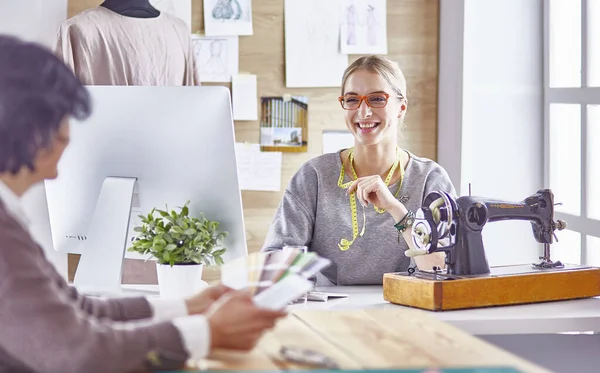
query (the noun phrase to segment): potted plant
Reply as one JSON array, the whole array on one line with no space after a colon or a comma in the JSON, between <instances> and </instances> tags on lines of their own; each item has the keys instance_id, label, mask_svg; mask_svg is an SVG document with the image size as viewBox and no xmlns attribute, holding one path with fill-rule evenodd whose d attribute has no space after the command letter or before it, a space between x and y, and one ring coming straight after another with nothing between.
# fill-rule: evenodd
<instances>
[{"instance_id":1,"label":"potted plant","mask_svg":"<svg viewBox=\"0 0 600 373\"><path fill-rule=\"evenodd\" d=\"M223 265L222 255L228 250L221 245L221 241L229 234L225 231L219 231L219 222L209 220L201 212L197 218L189 215L188 200L183 207L169 211L168 207L163 210L154 208L147 216L139 215L142 224L134 229L138 234L128 250L145 255L151 254L157 261L157 272L161 296L174 297L183 297L197 293L206 283L201 278L204 265Z\"/></svg>"}]
</instances>

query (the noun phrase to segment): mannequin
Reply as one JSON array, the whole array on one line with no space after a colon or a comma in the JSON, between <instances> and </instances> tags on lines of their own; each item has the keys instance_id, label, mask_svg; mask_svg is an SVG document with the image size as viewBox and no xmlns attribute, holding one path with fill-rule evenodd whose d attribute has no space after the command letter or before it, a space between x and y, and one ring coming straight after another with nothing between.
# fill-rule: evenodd
<instances>
[{"instance_id":1,"label":"mannequin","mask_svg":"<svg viewBox=\"0 0 600 373\"><path fill-rule=\"evenodd\" d=\"M155 85L182 86L201 85L196 65L189 27L184 21L166 11L160 11L152 5L160 2L153 0L105 0L97 2L98 6L88 8L65 21L58 31L53 50L76 74L85 85L136 85L151 86ZM161 0L170 5L179 0Z\"/></svg>"},{"instance_id":2,"label":"mannequin","mask_svg":"<svg viewBox=\"0 0 600 373\"><path fill-rule=\"evenodd\" d=\"M159 16L161 12L156 9L150 4L149 0L106 0L100 5L114 12L122 15L135 18L155 18Z\"/></svg>"}]
</instances>

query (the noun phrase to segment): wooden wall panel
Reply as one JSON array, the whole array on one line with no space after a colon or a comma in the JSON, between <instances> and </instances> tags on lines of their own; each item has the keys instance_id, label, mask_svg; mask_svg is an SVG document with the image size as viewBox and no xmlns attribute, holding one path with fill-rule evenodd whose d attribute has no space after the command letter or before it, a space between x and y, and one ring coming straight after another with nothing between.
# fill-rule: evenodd
<instances>
[{"instance_id":1,"label":"wooden wall panel","mask_svg":"<svg viewBox=\"0 0 600 373\"><path fill-rule=\"evenodd\" d=\"M387 0L388 56L398 62L406 75L408 87L408 109L404 130L399 140L400 145L419 155L436 160L437 128L438 35L439 15L439 0ZM305 95L309 97L309 116L308 153L283 153L282 187L286 186L293 174L307 160L321 154L322 145L321 136L323 130L334 130L345 129L342 112L337 101L340 88L299 88L289 89L285 87L284 17L284 0L253 0L254 36L240 36L239 47L239 71L258 75L258 96L282 95L288 93L295 95ZM284 190L280 192L265 192L243 191L242 195L249 252L260 250L273 215ZM259 142L259 122L244 122L235 122L236 141ZM69 18L88 8L101 4L102 0L69 0ZM204 31L202 0L193 0L193 31ZM351 55L350 62L360 56Z\"/></svg>"}]
</instances>

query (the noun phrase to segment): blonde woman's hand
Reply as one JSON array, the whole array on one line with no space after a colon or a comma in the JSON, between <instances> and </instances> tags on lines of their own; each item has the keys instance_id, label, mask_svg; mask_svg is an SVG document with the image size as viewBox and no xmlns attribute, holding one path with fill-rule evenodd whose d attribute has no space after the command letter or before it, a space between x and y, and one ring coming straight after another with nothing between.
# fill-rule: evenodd
<instances>
[{"instance_id":1,"label":"blonde woman's hand","mask_svg":"<svg viewBox=\"0 0 600 373\"><path fill-rule=\"evenodd\" d=\"M361 204L365 206L372 204L376 207L382 209L389 210L401 204L393 195L389 190L382 179L379 175L373 175L359 178L354 181L349 187L347 191L349 193L356 191L356 196Z\"/></svg>"}]
</instances>

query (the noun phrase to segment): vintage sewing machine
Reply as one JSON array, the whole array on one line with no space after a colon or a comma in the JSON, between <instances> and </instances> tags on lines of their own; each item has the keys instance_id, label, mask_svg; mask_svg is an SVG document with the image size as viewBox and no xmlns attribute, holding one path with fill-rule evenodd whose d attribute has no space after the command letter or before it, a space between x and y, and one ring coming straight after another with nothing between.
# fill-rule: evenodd
<instances>
[{"instance_id":1,"label":"vintage sewing machine","mask_svg":"<svg viewBox=\"0 0 600 373\"><path fill-rule=\"evenodd\" d=\"M565 229L565 221L554 220L554 195L549 189L543 189L519 202L509 202L477 197L465 196L455 199L443 192L433 192L426 196L421 208L417 211L411 232L415 248L407 251L406 256L423 255L438 252L446 252L446 269L434 268L430 271L416 270L384 274L383 283L384 299L392 303L416 307L434 311L541 302L600 296L600 268L582 265L565 264L551 260L550 246L556 238L555 231ZM538 263L493 267L489 267L482 239L482 230L487 223L504 220L530 220L534 238L544 245L544 254Z\"/></svg>"}]
</instances>

